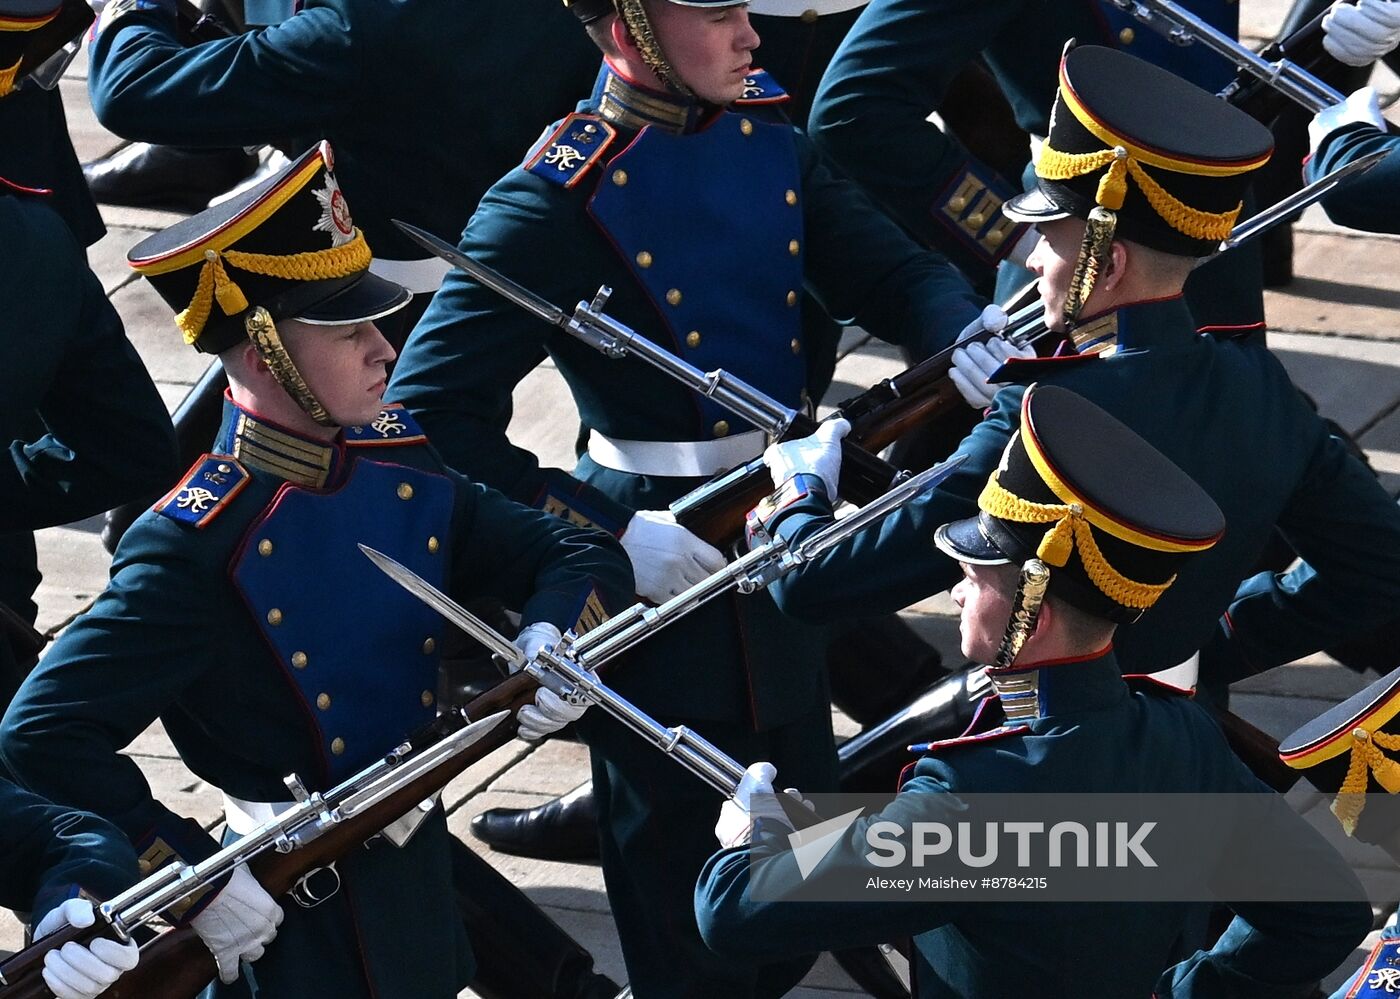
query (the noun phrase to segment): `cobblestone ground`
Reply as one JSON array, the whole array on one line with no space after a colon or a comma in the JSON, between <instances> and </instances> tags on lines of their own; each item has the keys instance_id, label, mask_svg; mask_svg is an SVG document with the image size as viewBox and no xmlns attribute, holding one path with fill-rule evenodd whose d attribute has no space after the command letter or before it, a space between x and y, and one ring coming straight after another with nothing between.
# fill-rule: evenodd
<instances>
[{"instance_id":1,"label":"cobblestone ground","mask_svg":"<svg viewBox=\"0 0 1400 999\"><path fill-rule=\"evenodd\" d=\"M1272 344L1300 386L1313 395L1321 409L1357 437L1393 494L1400 489L1400 298L1394 276L1400 272L1400 240L1339 230L1315 211L1297 227L1296 280L1287 289L1268 294ZM444 795L452 827L594 952L599 969L621 981L624 973L600 873L594 866L531 861L493 853L465 833L469 818L489 807L534 805L577 785L587 774L586 752L580 745L555 741L536 748L515 741L470 769ZM110 234L91 251L91 262L172 409L204 369L204 359L180 345L165 305L124 266L125 253L138 239L179 219L168 213L116 209L105 213ZM1285 735L1297 724L1357 690L1364 681L1321 655L1236 687L1235 709L1277 737ZM99 523L91 521L41 532L40 551L45 578L39 594L41 628L56 630L89 603L104 583L108 559L98 540ZM512 437L557 465L567 462L577 417L555 371L544 366L518 389ZM183 768L164 733L156 726L128 748L159 796L172 807L212 826L219 820L219 795ZM892 351L853 333L848 336L830 399L838 400L899 368ZM73 139L84 161L121 145L94 120L86 96L84 63L79 60L62 83ZM1400 872L1382 853L1342 844L1378 897L1390 903L1377 909L1377 925L1400 897ZM937 597L906 610L907 617L950 657L956 655L956 625L949 602ZM1271 35L1286 6L1279 0L1243 0L1244 34L1257 41ZM829 959L824 959L795 994L808 997L860 993ZM1295 806L1330 831L1335 824L1318 796L1297 788L1292 796ZM17 922L0 912L0 948L14 948L20 939ZM855 727L838 715L838 735L849 736ZM1398 83L1388 76L1378 82L1393 97ZM1329 983L1360 963L1362 950Z\"/></svg>"}]
</instances>

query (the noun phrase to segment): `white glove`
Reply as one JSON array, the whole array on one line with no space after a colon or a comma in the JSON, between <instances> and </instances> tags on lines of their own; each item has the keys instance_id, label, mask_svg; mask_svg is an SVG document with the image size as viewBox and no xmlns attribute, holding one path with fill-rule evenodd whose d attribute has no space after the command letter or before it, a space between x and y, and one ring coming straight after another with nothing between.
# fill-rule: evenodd
<instances>
[{"instance_id":1,"label":"white glove","mask_svg":"<svg viewBox=\"0 0 1400 999\"><path fill-rule=\"evenodd\" d=\"M1027 346L1019 346L999 337L994 337L985 344L973 343L954 351L949 375L957 389L970 406L981 410L990 406L1000 386L990 384L988 380L1009 358L1021 358L1035 356L1034 348Z\"/></svg>"},{"instance_id":2,"label":"white glove","mask_svg":"<svg viewBox=\"0 0 1400 999\"><path fill-rule=\"evenodd\" d=\"M1314 155L1322 143L1331 133L1347 125L1357 123L1367 124L1384 131L1387 126L1379 108L1377 91L1372 87L1364 87L1350 94L1344 102L1325 108L1316 114L1309 125L1310 150Z\"/></svg>"},{"instance_id":3,"label":"white glove","mask_svg":"<svg viewBox=\"0 0 1400 999\"><path fill-rule=\"evenodd\" d=\"M1324 32L1323 45L1326 51L1340 62L1355 67L1368 66L1394 49L1400 42L1400 3L1393 0L1360 0L1356 4L1336 3L1324 18L1322 24Z\"/></svg>"},{"instance_id":4,"label":"white glove","mask_svg":"<svg viewBox=\"0 0 1400 999\"><path fill-rule=\"evenodd\" d=\"M638 595L654 603L661 603L723 568L727 563L723 554L678 524L670 511L644 511L634 513L619 541L632 562Z\"/></svg>"},{"instance_id":5,"label":"white glove","mask_svg":"<svg viewBox=\"0 0 1400 999\"><path fill-rule=\"evenodd\" d=\"M72 941L46 954L42 976L50 991L59 999L93 999L108 988L125 972L134 968L139 960L139 950L134 940L124 944L103 937L85 946ZM95 916L92 904L87 899L75 898L67 900L47 914L35 929L34 940L39 940L67 926L85 928L94 924Z\"/></svg>"},{"instance_id":6,"label":"white glove","mask_svg":"<svg viewBox=\"0 0 1400 999\"><path fill-rule=\"evenodd\" d=\"M214 956L222 984L231 984L238 979L240 961L254 962L262 956L266 945L275 937L283 916L282 909L263 888L243 864L233 871L227 884L209 905L191 920L191 925Z\"/></svg>"},{"instance_id":7,"label":"white glove","mask_svg":"<svg viewBox=\"0 0 1400 999\"><path fill-rule=\"evenodd\" d=\"M1033 225L1021 235L1005 259L1009 262L1020 267L1026 267L1030 256L1040 239L1040 234ZM988 309L995 308L1005 316L1005 312L998 306L989 306ZM1004 319L1002 324L1004 328Z\"/></svg>"},{"instance_id":8,"label":"white glove","mask_svg":"<svg viewBox=\"0 0 1400 999\"><path fill-rule=\"evenodd\" d=\"M588 705L574 705L542 686L536 690L534 704L523 706L517 713L518 736L531 741L537 741L583 716ZM550 622L536 622L521 630L514 643L529 659L534 659L540 651L558 643L562 636L560 630Z\"/></svg>"},{"instance_id":9,"label":"white glove","mask_svg":"<svg viewBox=\"0 0 1400 999\"><path fill-rule=\"evenodd\" d=\"M812 474L821 478L831 499L836 500L842 456L841 441L851 430L851 424L843 418L823 421L815 433L808 437L768 446L763 455L763 460L769 469L775 488L780 487L796 474Z\"/></svg>"},{"instance_id":10,"label":"white glove","mask_svg":"<svg viewBox=\"0 0 1400 999\"><path fill-rule=\"evenodd\" d=\"M733 797L723 804L715 830L715 835L723 849L747 845L751 839L753 822L760 818L772 820L791 830L793 825L775 795L772 783L778 771L770 762L759 762L749 766L739 784ZM792 787L783 792L815 814L815 806Z\"/></svg>"}]
</instances>

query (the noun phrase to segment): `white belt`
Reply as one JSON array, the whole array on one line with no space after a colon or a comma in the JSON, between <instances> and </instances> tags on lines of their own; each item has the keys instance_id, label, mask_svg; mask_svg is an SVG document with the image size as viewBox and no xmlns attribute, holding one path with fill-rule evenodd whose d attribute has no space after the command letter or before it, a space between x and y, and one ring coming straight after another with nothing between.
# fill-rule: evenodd
<instances>
[{"instance_id":1,"label":"white belt","mask_svg":"<svg viewBox=\"0 0 1400 999\"><path fill-rule=\"evenodd\" d=\"M592 429L588 445L588 454L598 464L609 469L642 475L673 477L708 477L729 470L758 456L763 452L767 436L761 431L755 430L707 441L665 442L612 439Z\"/></svg>"},{"instance_id":2,"label":"white belt","mask_svg":"<svg viewBox=\"0 0 1400 999\"><path fill-rule=\"evenodd\" d=\"M437 257L415 260L394 260L374 257L369 268L370 272L384 279L401 285L414 294L430 294L437 291L448 272L452 270L451 265Z\"/></svg>"},{"instance_id":3,"label":"white belt","mask_svg":"<svg viewBox=\"0 0 1400 999\"><path fill-rule=\"evenodd\" d=\"M834 14L865 7L871 0L749 0L748 13L779 17L800 17L810 11L819 16Z\"/></svg>"},{"instance_id":4,"label":"white belt","mask_svg":"<svg viewBox=\"0 0 1400 999\"><path fill-rule=\"evenodd\" d=\"M246 801L224 793L224 808L226 825L235 835L244 836L294 807L297 802L260 802ZM432 811L440 795L440 791L421 803L408 813L386 826L380 834L396 846L401 847L411 838L423 821Z\"/></svg>"},{"instance_id":5,"label":"white belt","mask_svg":"<svg viewBox=\"0 0 1400 999\"><path fill-rule=\"evenodd\" d=\"M1196 689L1199 671L1199 653L1195 653L1181 664L1149 674L1152 679L1176 687L1184 689Z\"/></svg>"}]
</instances>

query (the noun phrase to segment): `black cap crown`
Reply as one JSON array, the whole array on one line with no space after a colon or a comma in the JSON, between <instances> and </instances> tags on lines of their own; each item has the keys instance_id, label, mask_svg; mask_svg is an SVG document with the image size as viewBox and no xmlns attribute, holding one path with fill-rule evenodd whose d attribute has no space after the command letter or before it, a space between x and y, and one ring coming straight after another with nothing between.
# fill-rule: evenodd
<instances>
[{"instance_id":1,"label":"black cap crown","mask_svg":"<svg viewBox=\"0 0 1400 999\"><path fill-rule=\"evenodd\" d=\"M354 226L347 202L333 174L333 154L324 141L268 180L230 200L191 217L142 241L130 251L128 261L178 313L175 320L187 340L202 352L216 353L245 340L244 318L252 307L265 306L273 320L292 318L319 325L346 325L379 318L400 309L411 297L404 288L368 273L372 255L362 233Z\"/></svg>"},{"instance_id":2,"label":"black cap crown","mask_svg":"<svg viewBox=\"0 0 1400 999\"><path fill-rule=\"evenodd\" d=\"M935 540L940 549L961 561L985 564L1022 563L1037 557L1052 567L1048 593L1093 614L1119 623L1135 620L1170 586L1183 559L1213 546L1224 531L1223 513L1198 484L1138 435L1096 405L1065 388L1036 385L1024 395L1019 432L1014 435L979 498L980 516L941 527Z\"/></svg>"},{"instance_id":3,"label":"black cap crown","mask_svg":"<svg viewBox=\"0 0 1400 999\"><path fill-rule=\"evenodd\" d=\"M1071 216L1086 218L1097 205L1116 212L1119 237L1181 256L1205 256L1216 252L1235 224L1252 171L1266 163L1273 149L1272 133L1245 113L1167 71L1121 51L1092 45L1071 48L1061 61L1059 89L1052 112L1049 133L1036 160L1037 189L1009 200L1003 209L1010 218L1031 223Z\"/></svg>"},{"instance_id":4,"label":"black cap crown","mask_svg":"<svg viewBox=\"0 0 1400 999\"><path fill-rule=\"evenodd\" d=\"M94 19L93 10L85 0L0 0L0 98L8 95L16 85L91 24Z\"/></svg>"}]
</instances>

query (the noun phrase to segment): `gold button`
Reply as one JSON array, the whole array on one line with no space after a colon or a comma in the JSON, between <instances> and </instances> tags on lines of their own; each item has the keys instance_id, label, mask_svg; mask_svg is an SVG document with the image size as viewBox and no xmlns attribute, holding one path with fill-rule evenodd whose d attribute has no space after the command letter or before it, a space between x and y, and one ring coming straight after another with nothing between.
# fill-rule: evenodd
<instances>
[{"instance_id":1,"label":"gold button","mask_svg":"<svg viewBox=\"0 0 1400 999\"><path fill-rule=\"evenodd\" d=\"M618 186L625 186L628 181L628 176L625 170L620 169L613 171L612 178L613 183Z\"/></svg>"},{"instance_id":2,"label":"gold button","mask_svg":"<svg viewBox=\"0 0 1400 999\"><path fill-rule=\"evenodd\" d=\"M1005 238L1005 234L1004 230L997 229L987 234L984 238L985 242L990 246L995 247L999 245Z\"/></svg>"},{"instance_id":3,"label":"gold button","mask_svg":"<svg viewBox=\"0 0 1400 999\"><path fill-rule=\"evenodd\" d=\"M691 331L686 338L686 343L688 347L695 348L699 346L702 340L701 334L697 331Z\"/></svg>"},{"instance_id":4,"label":"gold button","mask_svg":"<svg viewBox=\"0 0 1400 999\"><path fill-rule=\"evenodd\" d=\"M434 653L436 648L435 638L430 637L425 639L422 645L422 652L426 655L430 655Z\"/></svg>"},{"instance_id":5,"label":"gold button","mask_svg":"<svg viewBox=\"0 0 1400 999\"><path fill-rule=\"evenodd\" d=\"M715 437L724 437L729 433L730 427L726 420L718 420L713 427L713 432Z\"/></svg>"},{"instance_id":6,"label":"gold button","mask_svg":"<svg viewBox=\"0 0 1400 999\"><path fill-rule=\"evenodd\" d=\"M786 203L791 206L795 206L798 202L798 196L794 190L790 189L786 191L785 198Z\"/></svg>"},{"instance_id":7,"label":"gold button","mask_svg":"<svg viewBox=\"0 0 1400 999\"><path fill-rule=\"evenodd\" d=\"M639 266L644 269L652 267L653 262L653 258L652 254L646 251L641 251L636 256L636 261Z\"/></svg>"},{"instance_id":8,"label":"gold button","mask_svg":"<svg viewBox=\"0 0 1400 999\"><path fill-rule=\"evenodd\" d=\"M271 555L274 549L273 543L267 539L262 539L258 545L258 551L260 555L265 557Z\"/></svg>"},{"instance_id":9,"label":"gold button","mask_svg":"<svg viewBox=\"0 0 1400 999\"><path fill-rule=\"evenodd\" d=\"M951 212L958 213L965 209L968 203L968 198L961 196L956 196L948 200L947 207Z\"/></svg>"},{"instance_id":10,"label":"gold button","mask_svg":"<svg viewBox=\"0 0 1400 999\"><path fill-rule=\"evenodd\" d=\"M978 228L983 225L986 220L985 214L981 212L974 212L966 218L966 223L973 228Z\"/></svg>"},{"instance_id":11,"label":"gold button","mask_svg":"<svg viewBox=\"0 0 1400 999\"><path fill-rule=\"evenodd\" d=\"M752 135L754 128L752 123L749 119L745 118L741 119L740 126L741 133L746 136Z\"/></svg>"},{"instance_id":12,"label":"gold button","mask_svg":"<svg viewBox=\"0 0 1400 999\"><path fill-rule=\"evenodd\" d=\"M666 294L666 301L672 306L678 306L682 300L682 293L677 289L672 288Z\"/></svg>"},{"instance_id":13,"label":"gold button","mask_svg":"<svg viewBox=\"0 0 1400 999\"><path fill-rule=\"evenodd\" d=\"M433 692L425 689L420 696L420 700L423 707L428 708L433 706L435 699Z\"/></svg>"},{"instance_id":14,"label":"gold button","mask_svg":"<svg viewBox=\"0 0 1400 999\"><path fill-rule=\"evenodd\" d=\"M799 354L801 349L800 339L794 338L790 342L790 347L793 354Z\"/></svg>"},{"instance_id":15,"label":"gold button","mask_svg":"<svg viewBox=\"0 0 1400 999\"><path fill-rule=\"evenodd\" d=\"M346 745L344 739L337 737L332 740L330 745L331 751L334 755L342 755L345 751Z\"/></svg>"},{"instance_id":16,"label":"gold button","mask_svg":"<svg viewBox=\"0 0 1400 999\"><path fill-rule=\"evenodd\" d=\"M427 549L429 552L434 554L438 552L440 548L440 543L438 538L431 535L427 541Z\"/></svg>"},{"instance_id":17,"label":"gold button","mask_svg":"<svg viewBox=\"0 0 1400 999\"><path fill-rule=\"evenodd\" d=\"M1370 733L1366 729L1358 727L1352 731L1353 738L1362 741L1369 741L1370 737Z\"/></svg>"},{"instance_id":18,"label":"gold button","mask_svg":"<svg viewBox=\"0 0 1400 999\"><path fill-rule=\"evenodd\" d=\"M330 709L331 704L331 699L329 695L323 692L318 695L316 700L317 708L323 711Z\"/></svg>"},{"instance_id":19,"label":"gold button","mask_svg":"<svg viewBox=\"0 0 1400 999\"><path fill-rule=\"evenodd\" d=\"M308 663L308 657L306 653L302 651L298 651L293 653L291 660L292 665L298 669L304 669Z\"/></svg>"},{"instance_id":20,"label":"gold button","mask_svg":"<svg viewBox=\"0 0 1400 999\"><path fill-rule=\"evenodd\" d=\"M397 489L397 496L404 501L409 500L413 497L414 493L413 487L408 483L400 483Z\"/></svg>"},{"instance_id":21,"label":"gold button","mask_svg":"<svg viewBox=\"0 0 1400 999\"><path fill-rule=\"evenodd\" d=\"M227 474L232 472L232 468L227 464L222 463L217 466L217 470L221 473Z\"/></svg>"},{"instance_id":22,"label":"gold button","mask_svg":"<svg viewBox=\"0 0 1400 999\"><path fill-rule=\"evenodd\" d=\"M267 622L273 626L277 626L281 624L283 620L283 614L280 609L274 608L267 613L266 618Z\"/></svg>"},{"instance_id":23,"label":"gold button","mask_svg":"<svg viewBox=\"0 0 1400 999\"><path fill-rule=\"evenodd\" d=\"M798 256L800 252L800 244L798 240L795 239L790 241L788 248L790 255L794 256Z\"/></svg>"},{"instance_id":24,"label":"gold button","mask_svg":"<svg viewBox=\"0 0 1400 999\"><path fill-rule=\"evenodd\" d=\"M816 23L820 16L816 10L810 8L803 11L799 18L801 22L808 25Z\"/></svg>"},{"instance_id":25,"label":"gold button","mask_svg":"<svg viewBox=\"0 0 1400 999\"><path fill-rule=\"evenodd\" d=\"M786 297L786 302L789 307L792 307L796 305L799 297L795 291L789 291Z\"/></svg>"},{"instance_id":26,"label":"gold button","mask_svg":"<svg viewBox=\"0 0 1400 999\"><path fill-rule=\"evenodd\" d=\"M1129 45L1135 40L1135 30L1131 27L1124 27L1119 33L1119 39L1121 44L1125 45Z\"/></svg>"}]
</instances>

